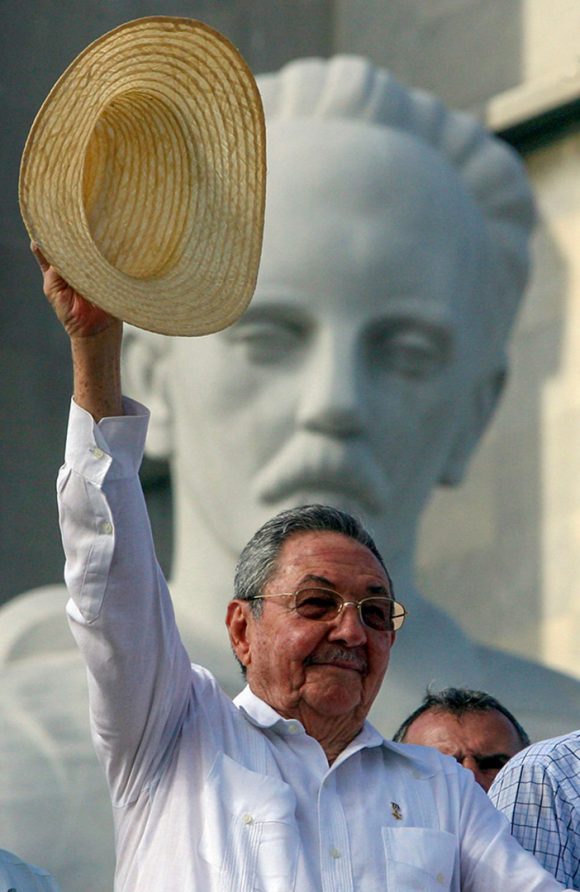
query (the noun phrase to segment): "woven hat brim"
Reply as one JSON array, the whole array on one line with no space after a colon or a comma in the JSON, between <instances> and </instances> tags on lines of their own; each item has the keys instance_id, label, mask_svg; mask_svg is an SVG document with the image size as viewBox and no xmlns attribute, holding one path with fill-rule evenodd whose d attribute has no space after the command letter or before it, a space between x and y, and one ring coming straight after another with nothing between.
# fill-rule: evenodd
<instances>
[{"instance_id":1,"label":"woven hat brim","mask_svg":"<svg viewBox=\"0 0 580 892\"><path fill-rule=\"evenodd\" d=\"M74 289L111 314L144 329L170 335L202 335L223 329L241 316L255 290L262 242L265 194L265 126L260 96L251 72L234 46L215 30L193 19L158 16L128 22L91 43L70 65L48 95L33 123L22 157L19 187L20 208L27 230L47 258Z\"/></svg>"}]
</instances>

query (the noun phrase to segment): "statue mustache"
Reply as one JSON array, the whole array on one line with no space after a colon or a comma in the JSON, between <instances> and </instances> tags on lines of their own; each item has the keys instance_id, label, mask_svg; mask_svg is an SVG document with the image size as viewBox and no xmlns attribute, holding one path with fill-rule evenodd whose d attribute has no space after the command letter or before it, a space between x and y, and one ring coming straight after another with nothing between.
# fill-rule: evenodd
<instances>
[{"instance_id":1,"label":"statue mustache","mask_svg":"<svg viewBox=\"0 0 580 892\"><path fill-rule=\"evenodd\" d=\"M279 501L305 489L329 491L328 503L332 504L332 495L345 496L354 501L371 513L375 514L383 510L386 501L388 484L371 451L359 443L342 442L320 435L296 434L255 477L254 488L259 498L268 503Z\"/></svg>"}]
</instances>

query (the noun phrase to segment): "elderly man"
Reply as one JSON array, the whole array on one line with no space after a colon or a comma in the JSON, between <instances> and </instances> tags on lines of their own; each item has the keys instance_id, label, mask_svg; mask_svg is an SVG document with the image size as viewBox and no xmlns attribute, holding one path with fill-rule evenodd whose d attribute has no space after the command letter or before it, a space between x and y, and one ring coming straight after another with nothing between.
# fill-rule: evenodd
<instances>
[{"instance_id":1,"label":"elderly man","mask_svg":"<svg viewBox=\"0 0 580 892\"><path fill-rule=\"evenodd\" d=\"M509 710L495 698L485 692L461 688L450 687L436 693L428 691L421 704L402 724L393 737L394 741L433 747L445 754L452 756L464 767L472 771L478 784L487 792L496 776L509 759L531 743L527 733Z\"/></svg>"},{"instance_id":2,"label":"elderly man","mask_svg":"<svg viewBox=\"0 0 580 892\"><path fill-rule=\"evenodd\" d=\"M536 743L521 753L501 771L490 791L490 797L496 806L510 821L513 834L525 848L532 852L544 867L561 882L574 889L580 889L580 730L569 734Z\"/></svg>"},{"instance_id":3,"label":"elderly man","mask_svg":"<svg viewBox=\"0 0 580 892\"><path fill-rule=\"evenodd\" d=\"M122 398L120 382L121 323L86 302L36 252L44 272L44 290L71 339L74 370L74 394L65 462L58 483L71 627L87 664L93 733L113 801L116 826L117 890L223 890L277 892L284 890L361 890L435 888L452 890L546 892L562 888L511 836L506 821L491 807L469 774L434 751L409 752L386 740L365 720L388 666L391 648L406 611L394 599L390 577L371 538L348 513L318 506L287 510L262 526L241 554L226 620L232 647L249 683L233 704L205 669L191 665L178 635L166 583L156 561L137 473L148 417L139 405Z\"/></svg>"}]
</instances>

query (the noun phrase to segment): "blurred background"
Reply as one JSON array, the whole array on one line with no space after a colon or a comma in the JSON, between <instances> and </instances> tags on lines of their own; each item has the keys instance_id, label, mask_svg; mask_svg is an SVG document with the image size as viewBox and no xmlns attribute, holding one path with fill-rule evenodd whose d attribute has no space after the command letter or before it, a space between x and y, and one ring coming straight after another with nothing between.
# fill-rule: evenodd
<instances>
[{"instance_id":1,"label":"blurred background","mask_svg":"<svg viewBox=\"0 0 580 892\"><path fill-rule=\"evenodd\" d=\"M2 491L0 501L0 603L39 585L62 581L62 558L55 507L54 482L62 454L70 388L68 344L42 297L40 279L18 211L17 188L19 161L29 127L49 89L71 60L92 40L128 19L157 13L197 17L220 30L238 46L255 73L271 70L298 56L359 53L392 70L401 82L433 91L454 108L470 111L524 155L536 195L540 216L534 247L533 276L511 348L511 375L503 401L462 488L437 493L424 518L420 547L420 590L452 613L475 639L539 660L580 677L580 238L580 3L576 0L214 0L180 2L130 0L1 0L0 65L2 120L0 179L0 394ZM171 490L166 466L147 460L143 474L162 562L168 571L171 546Z\"/></svg>"}]
</instances>

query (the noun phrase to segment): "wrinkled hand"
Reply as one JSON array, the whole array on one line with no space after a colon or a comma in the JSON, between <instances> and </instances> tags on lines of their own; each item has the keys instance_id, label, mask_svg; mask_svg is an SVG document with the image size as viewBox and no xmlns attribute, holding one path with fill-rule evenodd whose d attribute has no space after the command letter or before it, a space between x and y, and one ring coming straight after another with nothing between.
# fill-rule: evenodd
<instances>
[{"instance_id":1,"label":"wrinkled hand","mask_svg":"<svg viewBox=\"0 0 580 892\"><path fill-rule=\"evenodd\" d=\"M56 315L68 334L72 338L92 337L103 332L112 327L121 325L120 321L103 310L95 306L72 288L48 262L37 245L32 241L31 249L39 265L43 275L43 290Z\"/></svg>"}]
</instances>

